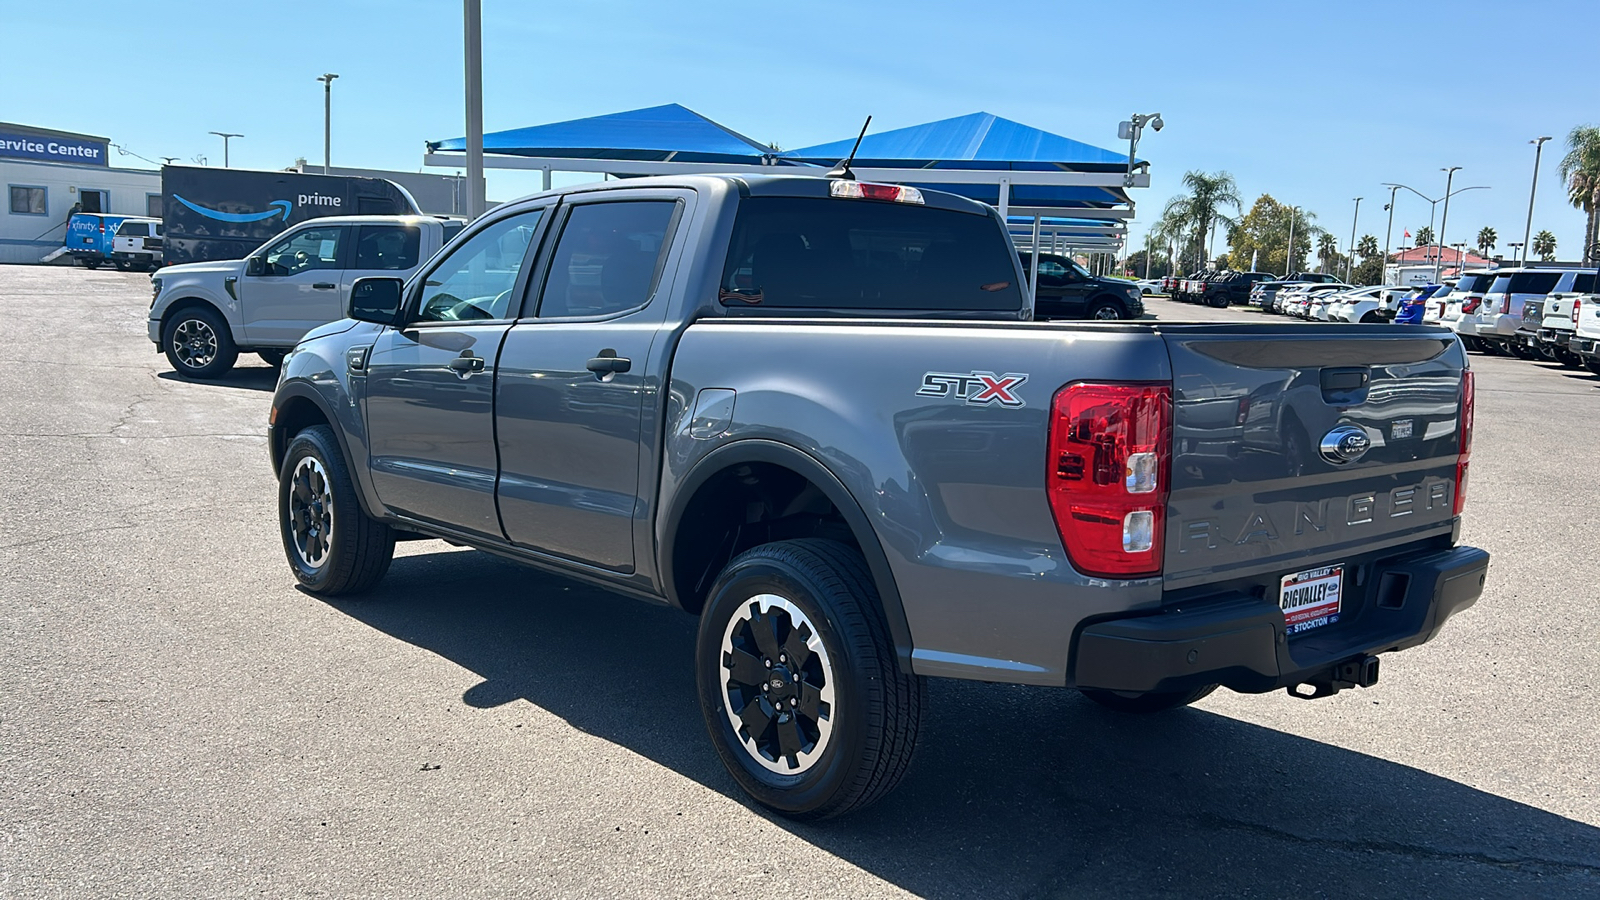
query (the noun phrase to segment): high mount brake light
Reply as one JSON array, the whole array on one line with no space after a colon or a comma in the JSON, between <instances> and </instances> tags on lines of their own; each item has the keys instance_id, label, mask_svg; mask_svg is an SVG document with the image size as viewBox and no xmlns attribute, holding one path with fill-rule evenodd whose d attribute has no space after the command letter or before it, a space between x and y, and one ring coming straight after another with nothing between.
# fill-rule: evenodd
<instances>
[{"instance_id":1,"label":"high mount brake light","mask_svg":"<svg viewBox=\"0 0 1600 900\"><path fill-rule=\"evenodd\" d=\"M1458 516L1462 513L1465 501L1474 425L1475 391L1475 373L1468 369L1463 372L1461 391L1458 435L1459 439L1459 448L1456 469L1456 486L1453 505L1453 514Z\"/></svg>"},{"instance_id":2,"label":"high mount brake light","mask_svg":"<svg viewBox=\"0 0 1600 900\"><path fill-rule=\"evenodd\" d=\"M1083 574L1111 578L1151 577L1161 573L1166 501L1170 487L1172 398L1170 384L1074 383L1059 389L1052 402L1047 479L1048 501L1070 562Z\"/></svg>"},{"instance_id":3,"label":"high mount brake light","mask_svg":"<svg viewBox=\"0 0 1600 900\"><path fill-rule=\"evenodd\" d=\"M830 196L837 198L869 199L907 203L922 205L925 201L919 189L905 186L842 180L832 180L830 184Z\"/></svg>"}]
</instances>

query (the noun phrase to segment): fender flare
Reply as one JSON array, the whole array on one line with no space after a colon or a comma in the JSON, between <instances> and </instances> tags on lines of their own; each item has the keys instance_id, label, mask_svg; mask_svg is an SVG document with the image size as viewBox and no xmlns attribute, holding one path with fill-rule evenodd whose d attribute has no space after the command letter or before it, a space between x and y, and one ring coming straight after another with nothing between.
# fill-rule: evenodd
<instances>
[{"instance_id":1,"label":"fender flare","mask_svg":"<svg viewBox=\"0 0 1600 900\"><path fill-rule=\"evenodd\" d=\"M901 671L912 675L911 656L913 647L907 618L886 554L864 511L843 483L819 460L798 448L772 440L752 438L726 444L714 450L698 461L677 486L665 513L657 563L663 590L673 606L684 608L676 593L673 559L679 522L697 491L712 477L730 466L745 463L767 463L787 468L806 478L825 495L845 520L863 553L877 589Z\"/></svg>"},{"instance_id":2,"label":"fender flare","mask_svg":"<svg viewBox=\"0 0 1600 900\"><path fill-rule=\"evenodd\" d=\"M303 382L291 381L281 386L275 393L272 401L274 413L289 400L307 400L318 409L334 434L346 466L356 483L358 499L365 514L376 519L384 518L373 509L357 474L360 470L355 466L344 429L328 403L318 390ZM269 426L269 452L275 479L280 475L278 470L279 462L288 449L289 437L274 424Z\"/></svg>"}]
</instances>

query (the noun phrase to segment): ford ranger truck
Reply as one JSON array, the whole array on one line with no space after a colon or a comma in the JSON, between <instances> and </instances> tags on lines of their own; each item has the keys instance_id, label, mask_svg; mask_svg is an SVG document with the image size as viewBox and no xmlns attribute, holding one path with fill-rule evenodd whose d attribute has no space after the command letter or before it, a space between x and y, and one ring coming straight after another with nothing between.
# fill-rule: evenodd
<instances>
[{"instance_id":1,"label":"ford ranger truck","mask_svg":"<svg viewBox=\"0 0 1600 900\"><path fill-rule=\"evenodd\" d=\"M353 287L349 318L312 330L284 361L270 416L269 441L286 562L302 587L322 597L383 591L395 540L429 538L460 544L687 612L700 621L693 661L708 736L729 772L757 801L785 815L819 819L856 809L887 793L907 770L923 718L928 677L1069 687L1114 710L1151 712L1190 704L1216 688L1314 698L1378 681L1382 656L1425 643L1481 594L1489 556L1457 543L1471 450L1473 378L1456 337L1428 326L1038 322L1004 224L993 208L945 193L820 176L635 178L531 196L492 210L411 278L361 278Z\"/></svg>"},{"instance_id":2,"label":"ford ranger truck","mask_svg":"<svg viewBox=\"0 0 1600 900\"><path fill-rule=\"evenodd\" d=\"M240 352L255 352L270 364L277 364L307 331L344 316L352 283L364 275L410 275L463 227L460 222L424 216L352 216L317 218L298 224L271 239L245 258L169 265L152 278L152 302L148 317L148 337L180 376L192 379L216 379L231 371Z\"/></svg>"}]
</instances>

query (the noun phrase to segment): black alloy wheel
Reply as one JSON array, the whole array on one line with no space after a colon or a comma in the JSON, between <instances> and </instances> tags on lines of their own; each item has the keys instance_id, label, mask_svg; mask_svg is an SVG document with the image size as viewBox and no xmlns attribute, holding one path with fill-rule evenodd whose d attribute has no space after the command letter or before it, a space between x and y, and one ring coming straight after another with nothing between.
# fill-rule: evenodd
<instances>
[{"instance_id":1,"label":"black alloy wheel","mask_svg":"<svg viewBox=\"0 0 1600 900\"><path fill-rule=\"evenodd\" d=\"M703 717L720 759L742 788L759 803L783 815L804 819L824 819L856 810L881 798L898 783L909 765L920 725L925 679L901 672L872 578L860 553L847 545L817 538L769 543L747 550L729 563L713 586L702 613L696 649L696 676Z\"/></svg>"},{"instance_id":2,"label":"black alloy wheel","mask_svg":"<svg viewBox=\"0 0 1600 900\"><path fill-rule=\"evenodd\" d=\"M280 530L287 559L298 581L313 592L327 597L365 592L383 578L392 560L395 538L393 529L365 514L332 428L321 424L301 431L290 442L280 474L279 497Z\"/></svg>"}]
</instances>

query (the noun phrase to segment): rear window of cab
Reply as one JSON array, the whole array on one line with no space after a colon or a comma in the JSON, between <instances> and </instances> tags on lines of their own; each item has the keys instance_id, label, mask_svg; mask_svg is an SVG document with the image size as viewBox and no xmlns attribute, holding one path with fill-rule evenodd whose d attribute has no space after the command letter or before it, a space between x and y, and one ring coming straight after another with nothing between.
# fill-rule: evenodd
<instances>
[{"instance_id":1,"label":"rear window of cab","mask_svg":"<svg viewBox=\"0 0 1600 900\"><path fill-rule=\"evenodd\" d=\"M1021 310L1023 299L1011 243L992 217L907 203L835 198L751 197L740 202L721 284L720 299L728 307L905 311L993 312Z\"/></svg>"}]
</instances>

